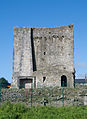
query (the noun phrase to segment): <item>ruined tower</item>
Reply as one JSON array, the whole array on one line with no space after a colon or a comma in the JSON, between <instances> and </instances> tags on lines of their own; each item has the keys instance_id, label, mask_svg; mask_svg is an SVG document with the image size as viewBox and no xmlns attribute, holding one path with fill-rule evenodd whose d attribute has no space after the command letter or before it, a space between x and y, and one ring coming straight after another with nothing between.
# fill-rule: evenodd
<instances>
[{"instance_id":1,"label":"ruined tower","mask_svg":"<svg viewBox=\"0 0 87 119\"><path fill-rule=\"evenodd\" d=\"M64 86L73 87L74 79L74 59L73 40L73 25L67 25L63 26L54 28L35 28L19 27L15 27L14 30L14 35L13 54L13 74L12 87L21 88L30 88L32 82L34 87L39 87L48 86L46 87L53 86L58 86L60 87L64 85Z\"/></svg>"}]
</instances>

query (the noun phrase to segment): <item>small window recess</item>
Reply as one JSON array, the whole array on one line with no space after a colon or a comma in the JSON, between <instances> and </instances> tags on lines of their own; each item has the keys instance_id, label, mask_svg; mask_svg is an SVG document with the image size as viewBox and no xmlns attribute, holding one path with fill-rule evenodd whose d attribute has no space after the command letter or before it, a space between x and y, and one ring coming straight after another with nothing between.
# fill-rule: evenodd
<instances>
[{"instance_id":1,"label":"small window recess","mask_svg":"<svg viewBox=\"0 0 87 119\"><path fill-rule=\"evenodd\" d=\"M43 82L45 82L46 78L47 77L43 77Z\"/></svg>"},{"instance_id":2,"label":"small window recess","mask_svg":"<svg viewBox=\"0 0 87 119\"><path fill-rule=\"evenodd\" d=\"M46 53L47 52L44 52L44 56Z\"/></svg>"},{"instance_id":3,"label":"small window recess","mask_svg":"<svg viewBox=\"0 0 87 119\"><path fill-rule=\"evenodd\" d=\"M66 69L66 67L63 68Z\"/></svg>"},{"instance_id":4,"label":"small window recess","mask_svg":"<svg viewBox=\"0 0 87 119\"><path fill-rule=\"evenodd\" d=\"M64 36L61 37L64 38Z\"/></svg>"}]
</instances>

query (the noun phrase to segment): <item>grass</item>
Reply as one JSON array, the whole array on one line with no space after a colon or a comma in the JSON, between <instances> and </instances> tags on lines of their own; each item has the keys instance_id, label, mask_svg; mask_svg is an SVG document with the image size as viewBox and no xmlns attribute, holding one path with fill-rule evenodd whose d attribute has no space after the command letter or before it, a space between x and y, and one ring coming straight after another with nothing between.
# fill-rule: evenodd
<instances>
[{"instance_id":1,"label":"grass","mask_svg":"<svg viewBox=\"0 0 87 119\"><path fill-rule=\"evenodd\" d=\"M20 103L12 104L9 102L5 102L5 103L1 105L0 110L0 119L87 119L87 106L79 106L63 107L59 107L61 108L55 107L50 107L46 106L44 107L42 106L38 107L40 106L36 107L28 107L23 104Z\"/></svg>"}]
</instances>

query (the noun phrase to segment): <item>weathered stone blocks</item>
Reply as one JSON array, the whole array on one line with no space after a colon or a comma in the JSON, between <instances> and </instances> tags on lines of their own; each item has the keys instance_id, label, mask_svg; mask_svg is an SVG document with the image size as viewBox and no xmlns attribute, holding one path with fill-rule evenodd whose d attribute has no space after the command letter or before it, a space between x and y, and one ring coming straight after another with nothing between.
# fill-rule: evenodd
<instances>
[{"instance_id":1,"label":"weathered stone blocks","mask_svg":"<svg viewBox=\"0 0 87 119\"><path fill-rule=\"evenodd\" d=\"M60 86L60 88L63 84L64 82L64 86L73 87L74 79L74 56L73 37L73 25L67 25L63 26L54 28L33 28L19 27L15 27L14 30L14 39L13 58L13 75L12 86L17 88L18 86L19 88L22 83L25 88L28 83L30 88L31 83L35 83L34 84L35 87L39 87L48 86L46 87L53 86ZM23 77L26 77L24 78L26 81L24 82L22 81ZM32 80L28 82L27 81L27 80Z\"/></svg>"}]
</instances>

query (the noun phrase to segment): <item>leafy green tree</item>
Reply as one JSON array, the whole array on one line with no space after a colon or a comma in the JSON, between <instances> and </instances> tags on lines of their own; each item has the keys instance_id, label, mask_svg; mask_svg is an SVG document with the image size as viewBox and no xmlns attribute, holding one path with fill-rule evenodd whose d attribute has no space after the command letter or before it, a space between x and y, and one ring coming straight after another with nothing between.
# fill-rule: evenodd
<instances>
[{"instance_id":1,"label":"leafy green tree","mask_svg":"<svg viewBox=\"0 0 87 119\"><path fill-rule=\"evenodd\" d=\"M1 78L0 79L0 84L8 84L8 81L3 77Z\"/></svg>"},{"instance_id":2,"label":"leafy green tree","mask_svg":"<svg viewBox=\"0 0 87 119\"><path fill-rule=\"evenodd\" d=\"M8 82L4 77L3 77L1 78L0 79L0 86L5 88L11 84L9 83Z\"/></svg>"}]
</instances>

